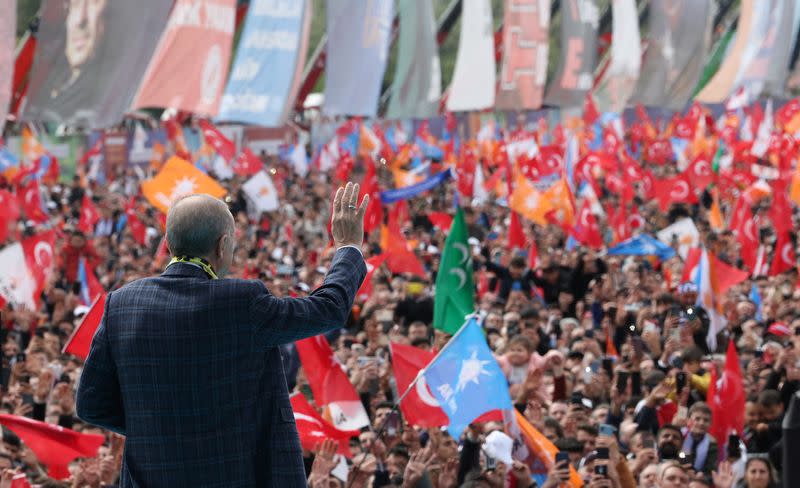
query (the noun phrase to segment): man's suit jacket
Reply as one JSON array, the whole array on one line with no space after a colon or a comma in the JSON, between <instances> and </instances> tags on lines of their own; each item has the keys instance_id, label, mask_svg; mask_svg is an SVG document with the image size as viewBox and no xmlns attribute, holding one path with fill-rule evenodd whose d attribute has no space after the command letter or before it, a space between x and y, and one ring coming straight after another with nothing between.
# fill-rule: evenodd
<instances>
[{"instance_id":1,"label":"man's suit jacket","mask_svg":"<svg viewBox=\"0 0 800 488\"><path fill-rule=\"evenodd\" d=\"M182 263L172 264L161 276L139 280L108 294L103 319L96 333L79 382L77 397L77 415L87 422L127 436L120 483L121 487L300 487L306 484L301 448L289 399L278 346L343 326L347 318L357 291L367 270L361 252L351 247L337 250L324 284L308 297L298 299L273 297L261 282L229 279L211 280L198 266Z\"/></svg>"}]
</instances>

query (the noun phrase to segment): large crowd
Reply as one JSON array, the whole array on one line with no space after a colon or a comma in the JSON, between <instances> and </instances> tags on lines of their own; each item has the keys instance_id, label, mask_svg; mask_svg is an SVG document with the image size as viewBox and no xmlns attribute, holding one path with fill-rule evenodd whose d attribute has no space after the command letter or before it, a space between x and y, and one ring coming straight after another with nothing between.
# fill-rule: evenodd
<instances>
[{"instance_id":1,"label":"large crowd","mask_svg":"<svg viewBox=\"0 0 800 488\"><path fill-rule=\"evenodd\" d=\"M516 409L563 453L547 472L542 486L557 488L568 478L571 465L590 488L742 487L761 488L778 486L782 459L781 422L789 401L800 385L800 313L795 272L744 280L727 291L723 307L728 322L714 349L707 347L708 313L696 304L698 287L680 279L683 264L679 255L661 263L649 257L614 256L567 244L568 237L559 226L524 224L526 237L537 241L538 261L507 246L510 212L501 199L471 202L461 199L473 252L477 305L488 342L506 376ZM7 305L2 308L2 413L24 416L83 432L105 434L107 441L94 459L79 458L70 465L71 478L61 481L51 480L33 452L10 429L2 428L0 488L10 487L14 473L25 473L32 484L42 486L103 487L116 485L125 439L87 424L75 416L74 396L83 361L60 351L88 308L79 300L78 265L83 257L107 291L162 271L168 260L159 249L163 238L162 216L139 194L139 173L124 169L103 185L77 176L71 184L41 185L51 220L39 226L23 219L15 223L5 245L50 227L58 230L55 271L36 311ZM427 216L433 212L454 213L457 182L450 181L408 201L408 216L400 222L400 230L424 266L424 276L393 275L384 264L372 276L372 294L358 298L345 328L327 336L336 357L359 392L372 424L349 444L354 455L343 471L334 458L337 446L329 440L304 454L311 487L532 487L530 466L487 455L507 435L501 422L474 423L456 440L441 428L422 429L400 419L397 428L384 428L399 393L391 370L390 342L433 351L441 349L450 336L433 328L434 282L447 231L433 225ZM242 189L242 176L225 181L226 200L237 223L237 249L230 277L262 280L275 296L303 296L321 283L333 252L328 237L330 198L338 182L336 171L297 176L289 163L261 154L264 165L279 184L281 209L255 218ZM730 339L738 350L746 394L745 429L723 447L708 433L714 420L707 399L712 370L721 371ZM633 202L644 219L640 232L653 233L680 218L693 217L706 247L727 264L740 267L738 243L730 231L714 232L706 222L708 198L696 204L676 204L663 213L657 203L637 193ZM293 344L282 347L289 389L312 397ZM147 231L145 245L139 244L126 225L119 225L131 198ZM84 195L89 195L102 215L91 233L77 230ZM375 229L364 242L365 258L381 253L381 232ZM392 172L378 163L380 187L393 188ZM621 205L601 184L600 203ZM359 182L366 169L358 159L349 178ZM759 308L750 297L754 284L763 300ZM610 223L600 217L600 229L607 235ZM764 212L770 206L767 198L755 212ZM359 357L381 357L382 361L359 361ZM618 356L611 360L611 344Z\"/></svg>"}]
</instances>

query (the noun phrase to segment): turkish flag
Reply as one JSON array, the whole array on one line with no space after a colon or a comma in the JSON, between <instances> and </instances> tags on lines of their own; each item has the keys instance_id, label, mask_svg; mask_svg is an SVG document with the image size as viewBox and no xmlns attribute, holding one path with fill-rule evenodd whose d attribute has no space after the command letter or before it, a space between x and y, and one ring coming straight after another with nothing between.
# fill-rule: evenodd
<instances>
[{"instance_id":1,"label":"turkish flag","mask_svg":"<svg viewBox=\"0 0 800 488\"><path fill-rule=\"evenodd\" d=\"M538 249L535 237L536 236L532 236L530 243L531 243L528 255L528 260L529 260L528 264L530 269L537 269L540 263Z\"/></svg>"},{"instance_id":2,"label":"turkish flag","mask_svg":"<svg viewBox=\"0 0 800 488\"><path fill-rule=\"evenodd\" d=\"M711 163L708 157L704 154L700 154L690 163L685 172L689 181L694 188L701 189L705 188L714 181L714 174L711 167Z\"/></svg>"},{"instance_id":3,"label":"turkish flag","mask_svg":"<svg viewBox=\"0 0 800 488\"><path fill-rule=\"evenodd\" d=\"M344 430L358 429L369 425L369 419L357 391L348 378L344 370L334 356L331 348L324 336L320 335L295 342L303 369L307 378L317 405L326 407L335 427Z\"/></svg>"},{"instance_id":4,"label":"turkish flag","mask_svg":"<svg viewBox=\"0 0 800 488\"><path fill-rule=\"evenodd\" d=\"M78 163L78 167L86 167L92 157L100 156L102 154L105 137L105 133L101 133L101 135L95 142L82 156Z\"/></svg>"},{"instance_id":5,"label":"turkish flag","mask_svg":"<svg viewBox=\"0 0 800 488\"><path fill-rule=\"evenodd\" d=\"M408 393L400 404L400 408L406 421L411 425L427 428L445 426L449 424L449 420L430 391L422 375L419 380ZM393 369L399 394L402 395L409 387L422 369L426 367L435 357L435 353L407 345L390 343Z\"/></svg>"},{"instance_id":6,"label":"turkish flag","mask_svg":"<svg viewBox=\"0 0 800 488\"><path fill-rule=\"evenodd\" d=\"M427 216L429 220L433 226L438 228L443 231L448 231L452 225L453 217L449 214L442 212L430 212Z\"/></svg>"},{"instance_id":7,"label":"turkish flag","mask_svg":"<svg viewBox=\"0 0 800 488\"><path fill-rule=\"evenodd\" d=\"M737 210L741 220L738 222L739 228L731 228L736 232L738 242L740 246L740 253L743 262L748 269L754 270L757 262L757 252L760 242L759 233L759 229L748 205L744 204Z\"/></svg>"},{"instance_id":8,"label":"turkish flag","mask_svg":"<svg viewBox=\"0 0 800 488\"><path fill-rule=\"evenodd\" d=\"M674 154L670 141L665 139L658 139L649 143L646 147L644 153L644 159L652 163L660 165L666 164L674 159Z\"/></svg>"},{"instance_id":9,"label":"turkish flag","mask_svg":"<svg viewBox=\"0 0 800 488\"><path fill-rule=\"evenodd\" d=\"M631 237L631 234L625 206L623 203L617 212L609 219L614 233L614 239L615 243L621 242Z\"/></svg>"},{"instance_id":10,"label":"turkish flag","mask_svg":"<svg viewBox=\"0 0 800 488\"><path fill-rule=\"evenodd\" d=\"M217 154L227 161L230 161L236 154L236 148L235 144L217 129L213 124L206 120L200 120L199 123L202 133L206 143L213 147Z\"/></svg>"},{"instance_id":11,"label":"turkish flag","mask_svg":"<svg viewBox=\"0 0 800 488\"><path fill-rule=\"evenodd\" d=\"M36 179L30 179L27 183L17 187L17 199L20 207L25 214L26 218L38 223L42 223L47 221L48 217L42 208L41 201L41 197L39 183Z\"/></svg>"},{"instance_id":12,"label":"turkish flag","mask_svg":"<svg viewBox=\"0 0 800 488\"><path fill-rule=\"evenodd\" d=\"M314 451L323 440L330 439L335 440L338 444L338 453L347 457L352 457L349 445L350 438L359 436L360 431L356 430L345 431L339 430L328 422L312 407L301 393L295 393L290 396L290 400L301 444L305 450Z\"/></svg>"},{"instance_id":13,"label":"turkish flag","mask_svg":"<svg viewBox=\"0 0 800 488\"><path fill-rule=\"evenodd\" d=\"M386 265L392 273L397 274L408 273L422 277L426 276L424 267L413 251L409 250L407 241L397 228L393 230L392 227L382 226L381 231L381 246L383 253L387 255Z\"/></svg>"},{"instance_id":14,"label":"turkish flag","mask_svg":"<svg viewBox=\"0 0 800 488\"><path fill-rule=\"evenodd\" d=\"M768 212L768 216L773 224L775 232L779 235L791 232L793 228L790 216L792 215L792 208L788 198L787 192L785 191L777 191L773 192L772 204Z\"/></svg>"},{"instance_id":15,"label":"turkish flag","mask_svg":"<svg viewBox=\"0 0 800 488\"><path fill-rule=\"evenodd\" d=\"M776 276L784 272L795 269L797 265L794 244L791 240L789 233L778 234L777 241L775 245L773 259L768 272L768 276Z\"/></svg>"},{"instance_id":16,"label":"turkish flag","mask_svg":"<svg viewBox=\"0 0 800 488\"><path fill-rule=\"evenodd\" d=\"M242 151L235 159L232 167L232 171L239 176L251 176L256 174L263 169L263 161L251 151L249 147L244 147Z\"/></svg>"},{"instance_id":17,"label":"turkish flag","mask_svg":"<svg viewBox=\"0 0 800 488\"><path fill-rule=\"evenodd\" d=\"M4 189L0 189L0 244L3 244L7 239L9 232L9 224L17 222L20 216L20 212L19 203L12 193Z\"/></svg>"},{"instance_id":18,"label":"turkish flag","mask_svg":"<svg viewBox=\"0 0 800 488\"><path fill-rule=\"evenodd\" d=\"M509 250L518 249L524 249L526 244L526 238L518 216L516 212L511 211L510 222L507 239L507 246Z\"/></svg>"},{"instance_id":19,"label":"turkish flag","mask_svg":"<svg viewBox=\"0 0 800 488\"><path fill-rule=\"evenodd\" d=\"M462 152L462 156L455 166L455 172L457 181L458 193L463 197L471 199L474 193L474 185L477 163L474 152L471 148L467 147Z\"/></svg>"},{"instance_id":20,"label":"turkish flag","mask_svg":"<svg viewBox=\"0 0 800 488\"><path fill-rule=\"evenodd\" d=\"M662 212L666 212L671 204L676 203L688 203L693 204L699 202L685 173L674 177L654 181L653 191L655 198L659 201L659 205Z\"/></svg>"},{"instance_id":21,"label":"turkish flag","mask_svg":"<svg viewBox=\"0 0 800 488\"><path fill-rule=\"evenodd\" d=\"M578 214L577 224L572 228L572 235L582 244L593 249L598 249L602 247L603 241L596 219L591 210L591 206L588 201L584 200L581 209Z\"/></svg>"},{"instance_id":22,"label":"turkish flag","mask_svg":"<svg viewBox=\"0 0 800 488\"><path fill-rule=\"evenodd\" d=\"M64 345L62 353L75 355L84 360L88 357L92 340L96 331L100 324L103 316L106 298L106 294L102 292L95 300L81 322Z\"/></svg>"},{"instance_id":23,"label":"turkish flag","mask_svg":"<svg viewBox=\"0 0 800 488\"><path fill-rule=\"evenodd\" d=\"M385 254L380 254L367 259L365 262L367 269L367 274L361 286L356 295L359 299L366 300L371 296L373 288L372 277L374 271L380 267L386 260L388 256Z\"/></svg>"},{"instance_id":24,"label":"turkish flag","mask_svg":"<svg viewBox=\"0 0 800 488\"><path fill-rule=\"evenodd\" d=\"M784 126L793 119L796 115L800 113L800 99L797 98L792 100L775 111L774 118L775 122L779 123L780 125Z\"/></svg>"},{"instance_id":25,"label":"turkish flag","mask_svg":"<svg viewBox=\"0 0 800 488\"><path fill-rule=\"evenodd\" d=\"M126 213L127 225L135 241L140 245L145 245L146 235L146 228L145 226L138 217L135 207L135 200L132 198L130 202L126 206Z\"/></svg>"},{"instance_id":26,"label":"turkish flag","mask_svg":"<svg viewBox=\"0 0 800 488\"><path fill-rule=\"evenodd\" d=\"M38 298L52 274L55 262L54 255L56 236L56 230L51 230L34 235L25 239L21 242L27 266L37 284L37 291L35 296Z\"/></svg>"},{"instance_id":27,"label":"turkish flag","mask_svg":"<svg viewBox=\"0 0 800 488\"><path fill-rule=\"evenodd\" d=\"M596 106L593 99L592 93L588 92L585 97L584 105L583 110L583 120L586 125L589 126L593 125L599 118L600 115Z\"/></svg>"},{"instance_id":28,"label":"turkish flag","mask_svg":"<svg viewBox=\"0 0 800 488\"><path fill-rule=\"evenodd\" d=\"M744 430L745 394L744 385L737 353L732 339L730 339L727 350L725 365L720 377L718 379L715 367L711 369L711 378L707 394L707 400L712 412L712 422L709 432L716 440L721 449L726 445L728 434L735 432L741 435Z\"/></svg>"},{"instance_id":29,"label":"turkish flag","mask_svg":"<svg viewBox=\"0 0 800 488\"><path fill-rule=\"evenodd\" d=\"M537 163L538 171L539 175L545 176L562 171L564 167L563 150L560 146L552 145L542 146L538 154L535 159Z\"/></svg>"},{"instance_id":30,"label":"turkish flag","mask_svg":"<svg viewBox=\"0 0 800 488\"><path fill-rule=\"evenodd\" d=\"M28 447L33 451L39 461L48 467L48 475L55 479L67 479L70 475L67 467L71 461L79 457L95 457L99 448L105 441L105 436L101 434L84 434L59 426L19 416L4 414L0 414L0 423L15 433L22 441Z\"/></svg>"},{"instance_id":31,"label":"turkish flag","mask_svg":"<svg viewBox=\"0 0 800 488\"><path fill-rule=\"evenodd\" d=\"M380 190L374 162L371 157L367 157L368 160L366 172L361 186L358 204L362 201L365 195L369 195L370 200L367 207L364 219L364 232L369 233L375 229L379 228L383 221L383 208L380 196Z\"/></svg>"},{"instance_id":32,"label":"turkish flag","mask_svg":"<svg viewBox=\"0 0 800 488\"><path fill-rule=\"evenodd\" d=\"M610 126L606 126L603 131L603 146L606 152L615 156L623 146L621 141L616 131Z\"/></svg>"},{"instance_id":33,"label":"turkish flag","mask_svg":"<svg viewBox=\"0 0 800 488\"><path fill-rule=\"evenodd\" d=\"M93 234L95 226L100 219L100 215L96 207L88 195L84 194L78 227L83 232L87 234Z\"/></svg>"}]
</instances>

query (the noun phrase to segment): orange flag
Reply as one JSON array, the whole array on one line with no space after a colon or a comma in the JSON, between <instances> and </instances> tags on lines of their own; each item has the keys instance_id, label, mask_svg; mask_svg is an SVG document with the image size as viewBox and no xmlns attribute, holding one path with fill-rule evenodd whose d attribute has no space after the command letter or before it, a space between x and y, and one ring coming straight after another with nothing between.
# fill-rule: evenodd
<instances>
[{"instance_id":1,"label":"orange flag","mask_svg":"<svg viewBox=\"0 0 800 488\"><path fill-rule=\"evenodd\" d=\"M556 211L555 218L562 227L567 228L573 226L575 222L575 212L572 195L571 191L565 179L563 178L553 185L543 194L543 198L552 205L552 210Z\"/></svg>"},{"instance_id":2,"label":"orange flag","mask_svg":"<svg viewBox=\"0 0 800 488\"><path fill-rule=\"evenodd\" d=\"M527 458L520 461L532 468L532 475L537 479L544 474L545 478L547 473L555 463L555 455L559 451L554 444L533 426L529 423L527 419L515 409L516 421L520 432L518 438L521 444L527 448ZM581 488L584 484L581 478L575 469L570 466L570 482L569 486L573 488ZM543 465L544 469L540 469ZM559 486L567 486L563 484Z\"/></svg>"},{"instance_id":3,"label":"orange flag","mask_svg":"<svg viewBox=\"0 0 800 488\"><path fill-rule=\"evenodd\" d=\"M713 192L713 199L711 207L709 211L708 219L710 227L715 231L724 231L724 221L720 207L719 202L718 193L715 189Z\"/></svg>"},{"instance_id":4,"label":"orange flag","mask_svg":"<svg viewBox=\"0 0 800 488\"><path fill-rule=\"evenodd\" d=\"M190 194L208 194L216 198L221 198L226 194L226 190L215 180L208 176L188 162L174 155L154 178L142 182L142 192L151 204L166 214L170 205L179 197Z\"/></svg>"},{"instance_id":5,"label":"orange flag","mask_svg":"<svg viewBox=\"0 0 800 488\"><path fill-rule=\"evenodd\" d=\"M548 225L545 216L549 211L554 209L552 200L548 199L527 180L523 175L519 174L514 185L514 190L509 203L510 208L534 222L541 225Z\"/></svg>"}]
</instances>

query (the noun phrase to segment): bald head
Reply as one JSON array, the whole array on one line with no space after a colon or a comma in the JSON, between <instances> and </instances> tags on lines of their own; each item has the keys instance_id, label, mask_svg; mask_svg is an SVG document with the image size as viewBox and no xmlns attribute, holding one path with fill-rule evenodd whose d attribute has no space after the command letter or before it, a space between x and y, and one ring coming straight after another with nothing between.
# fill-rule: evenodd
<instances>
[{"instance_id":1,"label":"bald head","mask_svg":"<svg viewBox=\"0 0 800 488\"><path fill-rule=\"evenodd\" d=\"M227 234L232 240L234 229L234 220L226 204L220 200L204 194L196 194L183 197L175 201L170 208L167 215L166 234L169 249L174 256L213 257L221 237Z\"/></svg>"}]
</instances>

